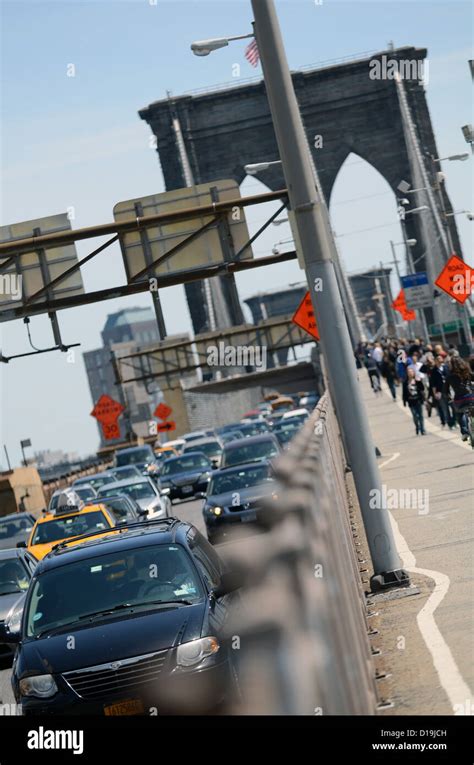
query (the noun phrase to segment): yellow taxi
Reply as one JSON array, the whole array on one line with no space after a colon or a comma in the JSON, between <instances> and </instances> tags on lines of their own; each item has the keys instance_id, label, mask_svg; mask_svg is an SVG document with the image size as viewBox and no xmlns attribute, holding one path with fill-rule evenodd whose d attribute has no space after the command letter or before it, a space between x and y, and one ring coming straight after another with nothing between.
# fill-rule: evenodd
<instances>
[{"instance_id":1,"label":"yellow taxi","mask_svg":"<svg viewBox=\"0 0 474 765\"><path fill-rule=\"evenodd\" d=\"M154 451L155 455L159 458L165 458L165 459L169 457L178 456L179 452L172 446L168 446L164 445L166 446L161 446L155 447Z\"/></svg>"},{"instance_id":2,"label":"yellow taxi","mask_svg":"<svg viewBox=\"0 0 474 765\"><path fill-rule=\"evenodd\" d=\"M81 502L74 505L69 503L57 508L55 512L45 514L36 521L26 544L27 549L38 561L47 555L56 543L65 542L71 538L71 544L75 544L73 538L86 534L92 534L91 538L102 535L117 525L117 521L102 503L85 505ZM98 534L93 534L96 530Z\"/></svg>"}]
</instances>

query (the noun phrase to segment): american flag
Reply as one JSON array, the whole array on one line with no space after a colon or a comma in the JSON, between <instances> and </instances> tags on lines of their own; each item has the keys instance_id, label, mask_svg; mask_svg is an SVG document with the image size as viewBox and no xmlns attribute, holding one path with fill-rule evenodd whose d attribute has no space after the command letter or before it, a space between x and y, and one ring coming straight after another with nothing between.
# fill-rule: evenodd
<instances>
[{"instance_id":1,"label":"american flag","mask_svg":"<svg viewBox=\"0 0 474 765\"><path fill-rule=\"evenodd\" d=\"M254 67L258 66L259 58L259 53L257 43L255 39L254 38L250 44L247 47L245 51L245 56L249 63Z\"/></svg>"}]
</instances>

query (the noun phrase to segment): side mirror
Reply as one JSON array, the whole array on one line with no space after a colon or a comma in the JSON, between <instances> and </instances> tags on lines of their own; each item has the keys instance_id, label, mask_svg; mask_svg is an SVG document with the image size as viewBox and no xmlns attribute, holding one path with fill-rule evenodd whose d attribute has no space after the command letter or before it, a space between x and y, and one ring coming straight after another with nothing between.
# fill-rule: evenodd
<instances>
[{"instance_id":1,"label":"side mirror","mask_svg":"<svg viewBox=\"0 0 474 765\"><path fill-rule=\"evenodd\" d=\"M144 508L146 509L141 508L138 512L138 514L140 517L147 516L149 512L148 509Z\"/></svg>"},{"instance_id":2,"label":"side mirror","mask_svg":"<svg viewBox=\"0 0 474 765\"><path fill-rule=\"evenodd\" d=\"M17 542L16 547L19 548L26 548L27 546L26 542L24 541L19 541L21 542Z\"/></svg>"},{"instance_id":3,"label":"side mirror","mask_svg":"<svg viewBox=\"0 0 474 765\"><path fill-rule=\"evenodd\" d=\"M241 575L235 572L223 572L219 586L214 589L212 594L216 600L240 588L243 582Z\"/></svg>"}]
</instances>

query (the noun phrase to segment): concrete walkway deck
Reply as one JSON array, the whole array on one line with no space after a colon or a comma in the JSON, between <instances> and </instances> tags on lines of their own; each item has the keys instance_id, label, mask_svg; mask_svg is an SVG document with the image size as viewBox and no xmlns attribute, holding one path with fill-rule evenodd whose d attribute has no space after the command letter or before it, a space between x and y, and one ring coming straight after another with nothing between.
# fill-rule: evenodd
<instances>
[{"instance_id":1,"label":"concrete walkway deck","mask_svg":"<svg viewBox=\"0 0 474 765\"><path fill-rule=\"evenodd\" d=\"M474 452L468 444L462 442L458 428L452 431L441 428L437 412L425 420L427 435L416 436L410 412L401 402L401 388L397 389L398 402L393 402L384 381L382 394L372 393L365 371L361 370L359 376L374 441L383 455L378 459L383 483L390 489L398 490L391 497L399 505L390 510L398 549L404 567L410 571L413 584L420 589L409 596L393 600L376 595L373 608L380 614L374 620L380 639L374 639L374 647L380 647L383 670L391 675L385 693L395 703L389 714L474 714L474 551ZM406 490L412 490L408 502Z\"/></svg>"}]
</instances>

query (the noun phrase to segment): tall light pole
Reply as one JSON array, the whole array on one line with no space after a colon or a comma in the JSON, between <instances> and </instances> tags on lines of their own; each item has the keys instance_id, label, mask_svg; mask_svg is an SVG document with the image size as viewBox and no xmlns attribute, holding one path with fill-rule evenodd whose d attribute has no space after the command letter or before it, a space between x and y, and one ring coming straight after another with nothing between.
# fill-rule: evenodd
<instances>
[{"instance_id":1,"label":"tall light pole","mask_svg":"<svg viewBox=\"0 0 474 765\"><path fill-rule=\"evenodd\" d=\"M433 165L435 182L433 186L437 196L441 213L442 223L444 227L448 249L448 256L454 254L455 250L450 226L444 200L443 188L444 184L444 174L436 172L436 163L440 162L444 159L450 160L457 159L464 160L469 158L469 154L464 154L460 155L454 155L450 157L438 159L431 156ZM457 312L463 329L464 337L464 342L469 346L469 352L472 352L472 331L470 325L470 314L468 313L467 306L457 302Z\"/></svg>"},{"instance_id":2,"label":"tall light pole","mask_svg":"<svg viewBox=\"0 0 474 765\"><path fill-rule=\"evenodd\" d=\"M401 276L399 266L399 261L396 256L395 246L400 245L406 246L406 244L410 247L416 245L417 241L416 239L407 239L406 242L394 243L391 239L390 242L393 259L393 263L395 267L399 284L401 290L403 290L403 285L401 280ZM409 326L407 320L405 323L405 330L409 335Z\"/></svg>"},{"instance_id":3,"label":"tall light pole","mask_svg":"<svg viewBox=\"0 0 474 765\"><path fill-rule=\"evenodd\" d=\"M357 379L353 352L346 323L334 265L335 246L326 208L314 181L309 150L292 82L273 0L252 0L255 23L255 33L263 69L266 89L290 201L291 208L294 212L302 248L309 288L321 336L321 343L328 371L330 388L337 412L353 473L375 574L371 580L372 590L409 584L408 573L401 568L386 506L376 502L378 509L372 509L374 496L382 497L382 485L366 415Z\"/></svg>"},{"instance_id":4,"label":"tall light pole","mask_svg":"<svg viewBox=\"0 0 474 765\"><path fill-rule=\"evenodd\" d=\"M336 269L342 300L350 335L353 345L358 341L363 339L363 332L362 325L360 321L351 285L348 279L334 240L333 239L334 253L334 264ZM283 165L281 160L247 164L243 167L247 173L255 176L259 173L275 165ZM294 225L292 212L290 208L288 211L288 218L274 221L274 225L280 225L281 223L288 222L291 229ZM297 254L300 248L298 239L297 232L292 232L295 239L295 247ZM311 167L314 169L314 178L315 184L317 176L315 167L310 154Z\"/></svg>"},{"instance_id":5,"label":"tall light pole","mask_svg":"<svg viewBox=\"0 0 474 765\"><path fill-rule=\"evenodd\" d=\"M405 246L407 267L408 273L413 274L415 273L415 268L408 238L407 237L404 219L400 220L403 238ZM430 338L425 314L423 309L421 307L418 311L421 323L422 331L427 341L429 342ZM433 314L433 317L435 313L434 297L432 298ZM422 209L427 209L424 205ZM407 212L413 212L417 209L413 210Z\"/></svg>"},{"instance_id":6,"label":"tall light pole","mask_svg":"<svg viewBox=\"0 0 474 765\"><path fill-rule=\"evenodd\" d=\"M384 286L385 294L388 301L390 298L390 283L388 274L384 270L384 266L382 261L379 262L380 269L384 282ZM391 301L389 304L391 319L394 331L395 335L396 333L397 319L394 307L393 306Z\"/></svg>"}]
</instances>

